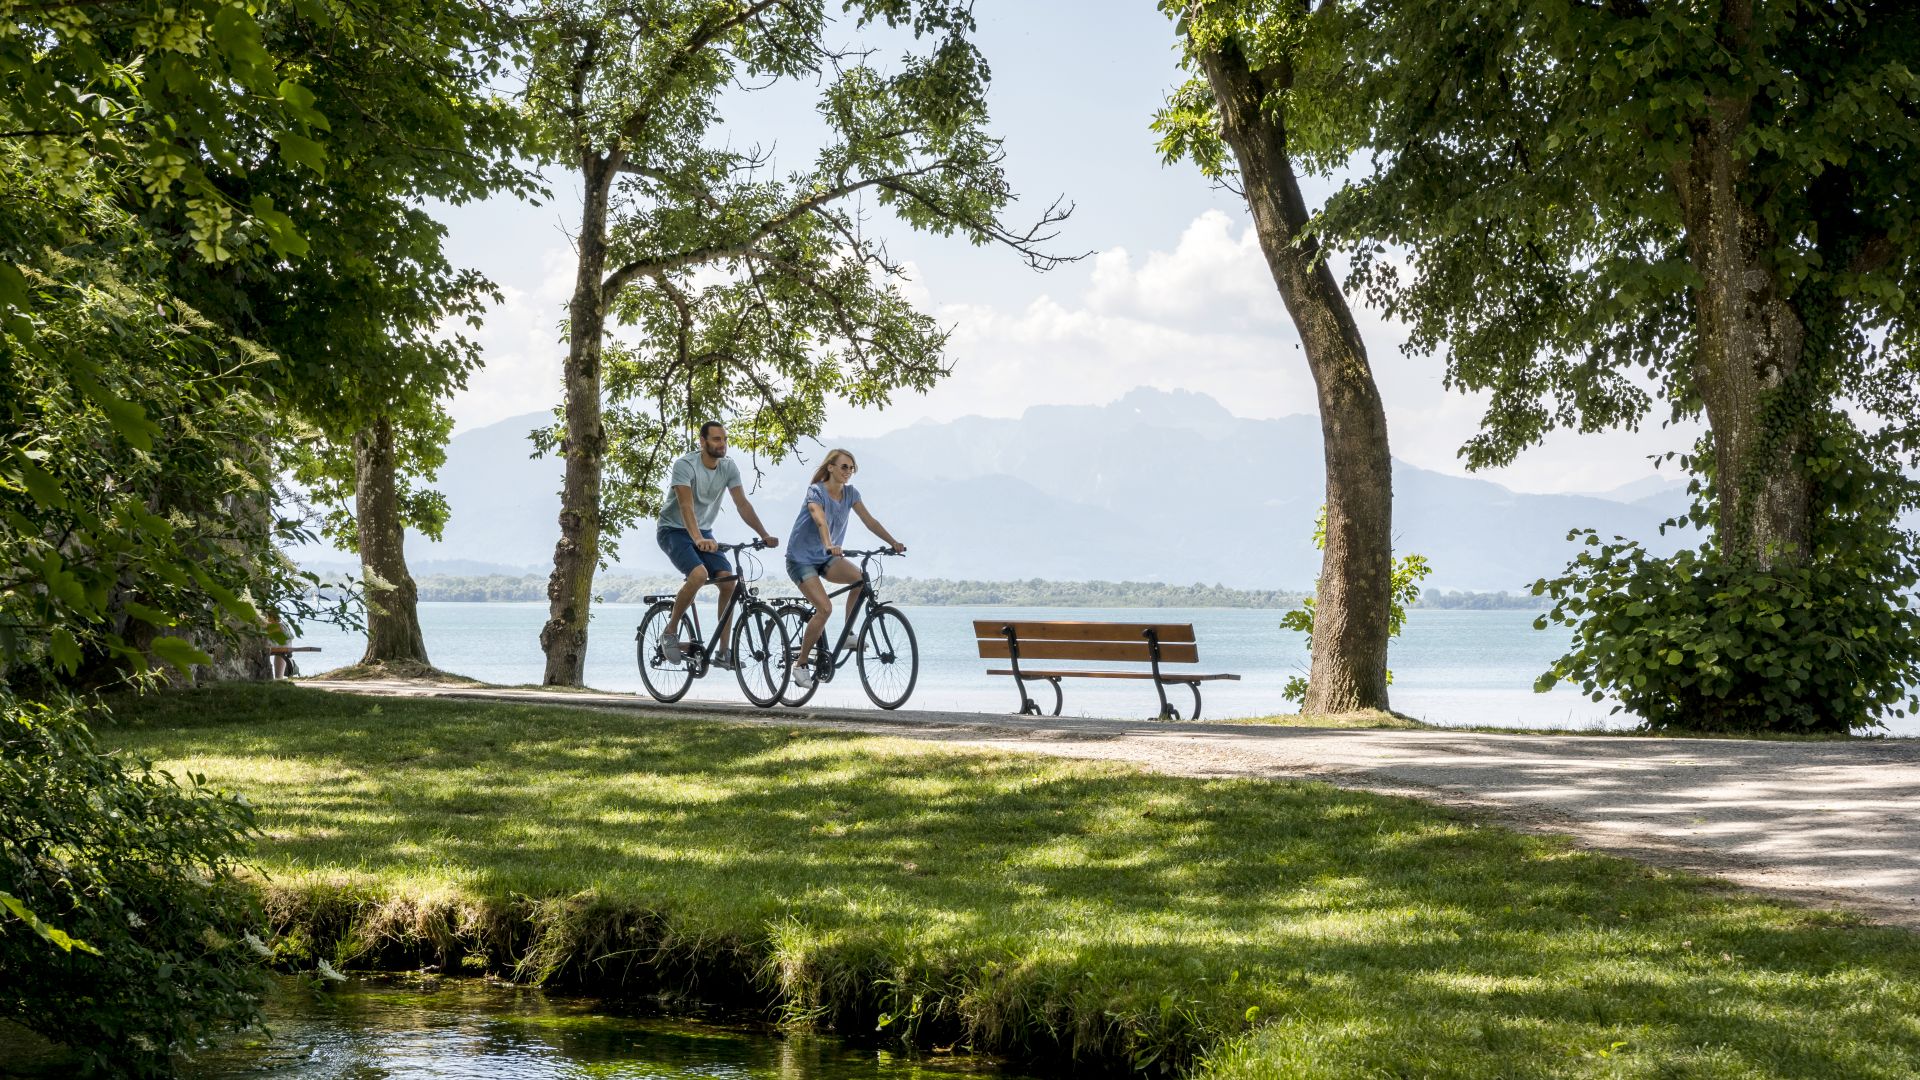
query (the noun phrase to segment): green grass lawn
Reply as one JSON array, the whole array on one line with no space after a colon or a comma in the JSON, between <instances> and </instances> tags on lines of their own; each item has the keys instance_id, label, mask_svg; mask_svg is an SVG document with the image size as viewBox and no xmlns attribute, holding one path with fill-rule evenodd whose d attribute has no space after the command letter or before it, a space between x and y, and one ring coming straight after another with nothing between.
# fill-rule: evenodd
<instances>
[{"instance_id":1,"label":"green grass lawn","mask_svg":"<svg viewBox=\"0 0 1920 1080\"><path fill-rule=\"evenodd\" d=\"M1475 821L1435 806L1308 783L1173 779L1114 765L966 751L897 739L731 725L564 707L355 698L275 684L221 688L121 702L105 738L242 792L260 807L265 833L256 860L291 937L367 959L432 949L575 979L681 985L702 996L737 995L748 981L797 1021L998 1051L1076 1054L1105 1064L1192 1067L1231 1077L1913 1077L1920 1074L1920 937L1787 906Z\"/></svg>"}]
</instances>

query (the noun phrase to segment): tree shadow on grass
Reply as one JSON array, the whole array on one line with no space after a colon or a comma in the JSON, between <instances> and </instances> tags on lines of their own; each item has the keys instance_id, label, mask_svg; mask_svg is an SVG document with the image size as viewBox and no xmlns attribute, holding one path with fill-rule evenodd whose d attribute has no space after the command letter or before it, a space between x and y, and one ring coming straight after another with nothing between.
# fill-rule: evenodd
<instances>
[{"instance_id":1,"label":"tree shadow on grass","mask_svg":"<svg viewBox=\"0 0 1920 1080\"><path fill-rule=\"evenodd\" d=\"M219 697L194 710L171 705L127 741L169 759L220 761L214 780L241 787L262 806L270 835L261 860L282 875L339 867L381 883L447 880L491 903L592 894L594 908L755 960L762 977L791 1005L850 1030L922 1000L921 1039L966 1034L992 1049L1074 1048L1101 1057L1179 1059L1228 1036L1223 1062L1242 1052L1361 1073L1429 1061L1431 1075L1511 1076L1515 1060L1540 1064L1537 1075L1580 1074L1636 1054L1652 1075L1902 1076L1920 1072L1920 951L1912 935L1753 899L1415 802L1296 782L1171 779L1116 766L947 750L851 735L726 726L558 708L388 701L380 708L312 693Z\"/></svg>"}]
</instances>

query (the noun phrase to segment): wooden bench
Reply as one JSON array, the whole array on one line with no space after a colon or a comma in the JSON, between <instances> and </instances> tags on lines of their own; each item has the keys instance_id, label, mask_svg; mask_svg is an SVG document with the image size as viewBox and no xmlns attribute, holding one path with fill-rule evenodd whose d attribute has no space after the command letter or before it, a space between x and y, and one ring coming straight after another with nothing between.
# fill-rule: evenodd
<instances>
[{"instance_id":1,"label":"wooden bench","mask_svg":"<svg viewBox=\"0 0 1920 1080\"><path fill-rule=\"evenodd\" d=\"M1056 698L1050 715L1059 715L1063 705L1062 678L1152 679L1160 700L1159 719L1182 719L1167 697L1166 684L1186 684L1193 696L1192 720L1201 717L1201 682L1240 679L1236 674L1195 674L1163 671L1163 664L1199 663L1192 624L1117 623L1074 621L1051 622L978 620L974 622L980 658L1010 660L1009 668L988 670L987 675L1012 676L1020 696L1020 714L1042 715L1042 709L1027 693L1028 682L1048 682ZM1038 669L1022 666L1024 661L1059 660L1149 664L1149 670L1077 669Z\"/></svg>"},{"instance_id":2,"label":"wooden bench","mask_svg":"<svg viewBox=\"0 0 1920 1080\"><path fill-rule=\"evenodd\" d=\"M318 652L322 651L321 647L313 646L296 647L292 646L270 646L266 649L270 659L282 657L285 661L285 676L289 677L300 674L291 654L303 652ZM276 664L275 678L282 677Z\"/></svg>"}]
</instances>

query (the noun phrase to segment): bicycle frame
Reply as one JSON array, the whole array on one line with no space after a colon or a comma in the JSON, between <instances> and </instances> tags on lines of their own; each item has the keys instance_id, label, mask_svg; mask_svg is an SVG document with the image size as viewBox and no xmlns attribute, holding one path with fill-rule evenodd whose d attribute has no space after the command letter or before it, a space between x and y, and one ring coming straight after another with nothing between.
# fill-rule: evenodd
<instances>
[{"instance_id":1,"label":"bicycle frame","mask_svg":"<svg viewBox=\"0 0 1920 1080\"><path fill-rule=\"evenodd\" d=\"M688 659L694 661L693 678L703 678L710 672L712 655L725 646L721 639L724 628L728 627L735 612L745 604L759 598L756 585L763 573L749 578L745 572L745 559L741 556L760 547L758 541L720 546L715 550L736 555L734 575L728 579L711 579L705 584L717 587L730 580L736 583L730 598L718 606L713 636L702 643L702 633L697 605L689 603L684 616L692 623L694 640L684 646Z\"/></svg>"},{"instance_id":2,"label":"bicycle frame","mask_svg":"<svg viewBox=\"0 0 1920 1080\"><path fill-rule=\"evenodd\" d=\"M855 589L864 590L850 613L834 646L828 650L827 660L835 672L852 658L857 627L867 613L879 604L875 592L869 567L872 559L894 553L885 548L868 551L843 552L841 557L858 557L861 580L827 592L827 608L830 620L835 599ZM810 599L802 595L793 599L809 607L815 606ZM800 642L794 641L792 645L796 650Z\"/></svg>"}]
</instances>

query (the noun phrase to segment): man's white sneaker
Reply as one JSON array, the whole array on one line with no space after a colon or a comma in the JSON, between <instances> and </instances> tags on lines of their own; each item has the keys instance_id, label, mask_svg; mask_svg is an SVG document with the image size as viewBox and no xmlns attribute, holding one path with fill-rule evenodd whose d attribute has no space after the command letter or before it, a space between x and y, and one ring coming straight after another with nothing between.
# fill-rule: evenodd
<instances>
[{"instance_id":1,"label":"man's white sneaker","mask_svg":"<svg viewBox=\"0 0 1920 1080\"><path fill-rule=\"evenodd\" d=\"M661 649L663 661L670 664L682 662L685 658L684 650L678 634L674 632L668 632L661 637Z\"/></svg>"},{"instance_id":2,"label":"man's white sneaker","mask_svg":"<svg viewBox=\"0 0 1920 1080\"><path fill-rule=\"evenodd\" d=\"M792 682L795 687L802 689L810 688L814 683L814 676L809 665L795 664L792 669Z\"/></svg>"},{"instance_id":3,"label":"man's white sneaker","mask_svg":"<svg viewBox=\"0 0 1920 1080\"><path fill-rule=\"evenodd\" d=\"M739 669L739 663L731 650L719 650L714 653L711 663L713 667L730 671Z\"/></svg>"}]
</instances>

